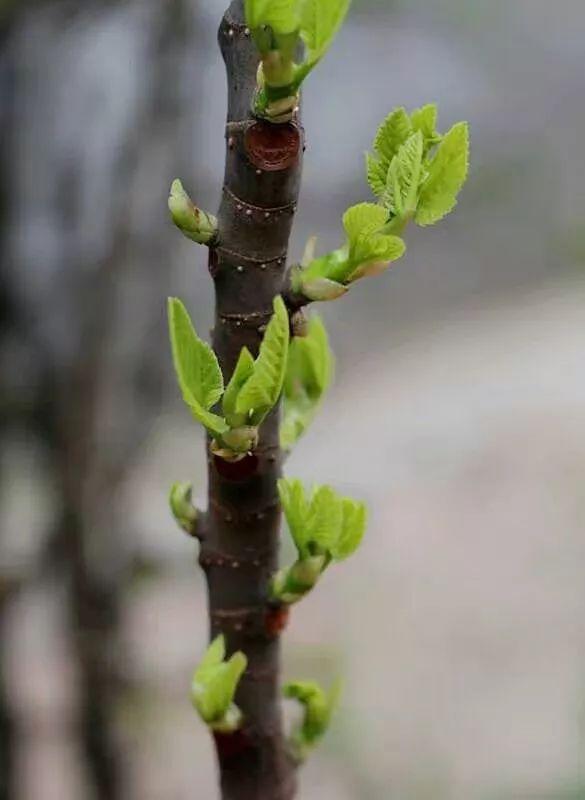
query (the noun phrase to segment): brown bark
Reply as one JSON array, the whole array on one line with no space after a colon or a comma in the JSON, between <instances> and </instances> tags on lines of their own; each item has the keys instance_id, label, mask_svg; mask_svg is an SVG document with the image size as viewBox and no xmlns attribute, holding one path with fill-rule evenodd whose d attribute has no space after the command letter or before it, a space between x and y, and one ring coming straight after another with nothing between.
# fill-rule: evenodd
<instances>
[{"instance_id":1,"label":"brown bark","mask_svg":"<svg viewBox=\"0 0 585 800\"><path fill-rule=\"evenodd\" d=\"M217 460L209 456L209 508L201 557L208 581L211 636L224 633L229 653L241 649L249 660L235 699L245 717L244 729L233 736L216 736L223 800L290 800L296 792L295 769L287 754L282 729L279 677L280 648L277 627L267 597L268 579L278 566L280 512L276 486L282 459L278 438L279 414L276 409L261 427L259 444L254 456L242 462L240 480L234 480ZM234 0L222 21L218 39L226 65L228 80L227 148L225 178L219 215L219 240L210 253L210 269L216 288L216 311L213 344L226 379L230 375L243 345L256 354L271 313L273 297L283 289L287 250L299 190L302 156L302 129L298 120L282 125L272 125L253 119L250 111L259 56L244 23L242 0Z\"/></svg>"}]
</instances>

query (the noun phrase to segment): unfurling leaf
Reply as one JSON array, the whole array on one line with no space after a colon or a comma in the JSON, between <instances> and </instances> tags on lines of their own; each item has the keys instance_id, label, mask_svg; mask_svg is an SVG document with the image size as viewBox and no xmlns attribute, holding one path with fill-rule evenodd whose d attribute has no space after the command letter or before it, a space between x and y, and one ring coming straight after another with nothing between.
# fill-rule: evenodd
<instances>
[{"instance_id":1,"label":"unfurling leaf","mask_svg":"<svg viewBox=\"0 0 585 800\"><path fill-rule=\"evenodd\" d=\"M402 106L393 110L386 118L380 126L377 132L374 142L374 150L378 157L389 165L401 146L409 137L412 131L412 125L408 115Z\"/></svg>"},{"instance_id":2,"label":"unfurling leaf","mask_svg":"<svg viewBox=\"0 0 585 800\"><path fill-rule=\"evenodd\" d=\"M278 483L278 489L286 520L298 553L298 559L292 566L281 569L273 578L271 585L272 599L287 604L297 603L316 585L320 576L332 561L340 561L350 556L360 544L364 534L366 519L366 510L364 504L339 495L329 486L316 486L308 498L302 483L294 479L281 479Z\"/></svg>"},{"instance_id":3,"label":"unfurling leaf","mask_svg":"<svg viewBox=\"0 0 585 800\"><path fill-rule=\"evenodd\" d=\"M302 80L324 56L338 32L348 12L351 0L299 0L300 12L300 26L301 36L305 44L307 52L305 61L299 68L298 80Z\"/></svg>"},{"instance_id":4,"label":"unfurling leaf","mask_svg":"<svg viewBox=\"0 0 585 800\"><path fill-rule=\"evenodd\" d=\"M315 486L309 499L300 480L279 479L278 488L285 516L301 559L310 555L325 555L328 559L338 560L338 556L345 558L356 549L361 540L365 523L365 507L362 503L344 498L327 485Z\"/></svg>"},{"instance_id":5,"label":"unfurling leaf","mask_svg":"<svg viewBox=\"0 0 585 800\"><path fill-rule=\"evenodd\" d=\"M428 166L428 175L421 188L419 204L415 219L419 225L424 226L432 224L438 221L448 214L456 205L457 197L467 177L469 161L469 134L468 123L460 122L452 127L450 131L445 135L433 159Z\"/></svg>"},{"instance_id":6,"label":"unfurling leaf","mask_svg":"<svg viewBox=\"0 0 585 800\"><path fill-rule=\"evenodd\" d=\"M388 170L393 159L401 147L411 135L413 130L410 118L403 107L394 110L388 115L377 131L373 146L375 155L369 155L367 159L367 167L368 181L372 190L377 197L381 197L385 190Z\"/></svg>"},{"instance_id":7,"label":"unfurling leaf","mask_svg":"<svg viewBox=\"0 0 585 800\"><path fill-rule=\"evenodd\" d=\"M223 392L223 377L216 357L210 346L198 337L183 303L175 298L169 298L169 320L174 362L181 389L186 403L194 398L207 410L218 401Z\"/></svg>"},{"instance_id":8,"label":"unfurling leaf","mask_svg":"<svg viewBox=\"0 0 585 800\"><path fill-rule=\"evenodd\" d=\"M438 113L436 104L429 104L413 111L409 118L404 108L395 109L380 126L373 145L374 153L366 156L367 180L374 194L387 209L390 216L383 233L401 233L406 224L412 219L422 226L431 224L439 220L452 210L468 172L469 142L468 127L466 123L458 123L443 137L437 130L437 119Z\"/></svg>"},{"instance_id":9,"label":"unfurling leaf","mask_svg":"<svg viewBox=\"0 0 585 800\"><path fill-rule=\"evenodd\" d=\"M310 299L334 299L346 291L349 284L362 277L378 274L386 269L390 263L401 257L405 250L404 242L398 237L385 231L389 216L388 210L379 205L371 203L362 203L348 209L344 215L343 224L347 239L345 246L313 260L305 269L298 269L293 275L293 289L300 292Z\"/></svg>"},{"instance_id":10,"label":"unfurling leaf","mask_svg":"<svg viewBox=\"0 0 585 800\"><path fill-rule=\"evenodd\" d=\"M291 736L291 744L295 758L300 761L304 761L310 752L326 733L330 725L331 719L339 701L341 688L338 681L327 694L320 685L312 681L296 681L286 684L283 688L283 693L286 698L294 699L302 704L304 711L302 720Z\"/></svg>"},{"instance_id":11,"label":"unfurling leaf","mask_svg":"<svg viewBox=\"0 0 585 800\"><path fill-rule=\"evenodd\" d=\"M193 680L204 684L207 678L223 661L225 657L225 638L221 634L211 642L207 649L194 673Z\"/></svg>"},{"instance_id":12,"label":"unfurling leaf","mask_svg":"<svg viewBox=\"0 0 585 800\"><path fill-rule=\"evenodd\" d=\"M308 533L307 554L322 554L332 558L339 537L341 533L343 520L341 499L332 488L326 485L314 487L306 523Z\"/></svg>"},{"instance_id":13,"label":"unfurling leaf","mask_svg":"<svg viewBox=\"0 0 585 800\"><path fill-rule=\"evenodd\" d=\"M409 219L416 211L419 187L422 173L423 145L423 135L421 131L417 131L401 146L391 162L387 176L386 190L382 198L383 203L393 216L403 219Z\"/></svg>"},{"instance_id":14,"label":"unfurling leaf","mask_svg":"<svg viewBox=\"0 0 585 800\"><path fill-rule=\"evenodd\" d=\"M411 117L412 128L414 132L421 131L426 142L431 143L435 142L440 139L440 135L437 131L437 127L438 110L436 104L428 104L412 112Z\"/></svg>"},{"instance_id":15,"label":"unfurling leaf","mask_svg":"<svg viewBox=\"0 0 585 800\"><path fill-rule=\"evenodd\" d=\"M367 180L372 191L376 197L382 197L386 189L386 184L388 169L389 165L370 153L366 153L366 162Z\"/></svg>"},{"instance_id":16,"label":"unfurling leaf","mask_svg":"<svg viewBox=\"0 0 585 800\"><path fill-rule=\"evenodd\" d=\"M245 346L241 351L234 371L225 391L222 402L223 411L227 421L231 424L236 425L240 425L244 424L246 415L236 414L236 404L237 398L241 389L254 372L254 358Z\"/></svg>"},{"instance_id":17,"label":"unfurling leaf","mask_svg":"<svg viewBox=\"0 0 585 800\"><path fill-rule=\"evenodd\" d=\"M364 536L367 519L367 512L365 504L345 497L342 500L342 528L341 533L337 538L332 553L335 560L340 561L346 559L357 550Z\"/></svg>"},{"instance_id":18,"label":"unfurling leaf","mask_svg":"<svg viewBox=\"0 0 585 800\"><path fill-rule=\"evenodd\" d=\"M309 504L306 497L302 481L295 479L283 479L278 480L278 490L279 496L291 535L300 554L306 552L306 545L308 530L306 523L309 510Z\"/></svg>"},{"instance_id":19,"label":"unfurling leaf","mask_svg":"<svg viewBox=\"0 0 585 800\"><path fill-rule=\"evenodd\" d=\"M390 263L399 259L405 253L405 246L403 240L396 236L381 232L388 219L388 211L381 206L369 203L363 203L352 207L344 214L343 223L348 240L348 270L344 277L346 282L352 282L362 277L378 274L383 271Z\"/></svg>"},{"instance_id":20,"label":"unfurling leaf","mask_svg":"<svg viewBox=\"0 0 585 800\"><path fill-rule=\"evenodd\" d=\"M280 440L282 448L289 451L310 424L331 381L333 369L333 358L324 325L318 317L313 317L309 323L307 336L293 337L290 343L283 393L283 419L280 430Z\"/></svg>"},{"instance_id":21,"label":"unfurling leaf","mask_svg":"<svg viewBox=\"0 0 585 800\"><path fill-rule=\"evenodd\" d=\"M220 436L230 428L223 418L208 410L219 400L223 392L223 377L216 357L210 346L199 338L183 304L177 298L169 298L168 304L169 326L174 365L184 401L190 408L194 416L215 436Z\"/></svg>"},{"instance_id":22,"label":"unfurling leaf","mask_svg":"<svg viewBox=\"0 0 585 800\"><path fill-rule=\"evenodd\" d=\"M274 313L267 327L260 349L258 357L254 363L253 372L238 392L235 403L235 413L250 416L250 423L257 426L277 403L281 393L286 369L289 341L289 319L287 310L281 297L277 296L274 301Z\"/></svg>"},{"instance_id":23,"label":"unfurling leaf","mask_svg":"<svg viewBox=\"0 0 585 800\"><path fill-rule=\"evenodd\" d=\"M362 203L351 207L346 211L343 217L343 226L349 242L350 250L356 246L362 239L367 238L383 227L388 217L386 210L381 206L371 203Z\"/></svg>"},{"instance_id":24,"label":"unfurling leaf","mask_svg":"<svg viewBox=\"0 0 585 800\"><path fill-rule=\"evenodd\" d=\"M234 653L229 660L225 661L225 641L222 634L211 643L194 674L191 689L191 698L194 706L205 723L218 732L233 732L241 726L242 714L233 701L238 683L247 665L246 656L241 652Z\"/></svg>"}]
</instances>

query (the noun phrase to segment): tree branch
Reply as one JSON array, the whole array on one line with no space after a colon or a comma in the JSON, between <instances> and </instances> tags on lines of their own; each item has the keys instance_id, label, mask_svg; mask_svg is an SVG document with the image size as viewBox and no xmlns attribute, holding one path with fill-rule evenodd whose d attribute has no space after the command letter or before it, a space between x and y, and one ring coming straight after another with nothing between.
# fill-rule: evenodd
<instances>
[{"instance_id":1,"label":"tree branch","mask_svg":"<svg viewBox=\"0 0 585 800\"><path fill-rule=\"evenodd\" d=\"M245 717L244 727L233 735L215 735L223 800L291 800L296 790L296 772L286 749L282 728L279 677L280 655L279 634L285 621L275 622L276 612L268 599L268 583L278 564L280 513L276 483L281 473L282 454L279 445L279 412L276 408L263 423L251 475L231 474L218 457L209 457L209 497L206 538L202 546L201 560L208 582L211 637L224 633L229 654L240 649L246 654L249 666L240 683L236 700ZM216 314L213 345L226 379L232 372L242 346L256 354L272 309L273 297L282 291L289 238L299 190L304 135L297 115L290 123L276 124L254 119L251 113L259 57L244 22L243 0L234 0L219 26L219 43L226 65L228 84L225 179L218 219L218 246L211 246L209 266L216 288Z\"/></svg>"}]
</instances>

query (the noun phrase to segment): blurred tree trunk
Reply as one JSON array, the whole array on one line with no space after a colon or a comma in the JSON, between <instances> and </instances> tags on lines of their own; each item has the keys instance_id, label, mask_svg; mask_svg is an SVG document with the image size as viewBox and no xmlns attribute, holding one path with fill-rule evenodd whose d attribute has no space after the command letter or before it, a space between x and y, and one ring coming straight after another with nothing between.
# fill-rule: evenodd
<instances>
[{"instance_id":1,"label":"blurred tree trunk","mask_svg":"<svg viewBox=\"0 0 585 800\"><path fill-rule=\"evenodd\" d=\"M0 800L11 800L15 797L13 759L14 755L13 746L15 738L15 722L13 710L10 700L5 671L5 662L0 659ZM5 618L7 607L9 590L7 586L0 585L0 642L4 641L5 625Z\"/></svg>"},{"instance_id":2,"label":"blurred tree trunk","mask_svg":"<svg viewBox=\"0 0 585 800\"><path fill-rule=\"evenodd\" d=\"M116 719L126 682L120 624L125 592L132 572L132 520L126 518L119 504L120 488L161 402L167 348L161 299L167 293L170 228L165 215L166 190L186 151L188 125L182 96L188 84L194 40L193 3L188 0L77 3L63 0L13 6L10 19L5 18L0 67L0 85L6 101L2 122L3 282L16 312L0 344L1 356L12 367L3 399L24 392L24 407L15 409L11 422L37 432L49 450L56 487L56 519L47 525L52 574L66 578L70 625L79 676L78 741L83 745L94 795L109 800L127 797L124 744ZM12 713L0 686L0 716L7 753L14 751ZM18 354L24 338L27 342L24 386ZM6 790L1 800L15 797Z\"/></svg>"}]
</instances>

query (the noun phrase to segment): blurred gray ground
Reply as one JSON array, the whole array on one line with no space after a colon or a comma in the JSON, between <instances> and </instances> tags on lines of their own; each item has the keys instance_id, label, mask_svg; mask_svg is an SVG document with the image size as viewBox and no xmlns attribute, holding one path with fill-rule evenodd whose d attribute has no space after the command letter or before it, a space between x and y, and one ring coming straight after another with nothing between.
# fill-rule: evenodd
<instances>
[{"instance_id":1,"label":"blurred gray ground","mask_svg":"<svg viewBox=\"0 0 585 800\"><path fill-rule=\"evenodd\" d=\"M367 197L361 159L378 121L393 105L439 101L443 125L468 117L473 131L473 172L457 213L435 230L409 233L407 257L389 275L355 288L347 299L324 310L338 359L338 380L323 414L289 461L288 472L365 497L372 511L371 525L361 554L331 572L324 584L295 611L286 646L286 674L329 681L341 672L345 680L344 702L331 735L303 773L303 798L327 800L581 800L585 795L585 586L582 576L585 553L585 335L583 97L585 8L580 0L517 0L355 3L355 14L308 87L304 106L309 149L292 255L297 258L308 235L319 231L323 247L337 244L344 207ZM170 482L191 477L204 497L203 440L176 397L164 342L163 295L168 291L187 300L201 331L211 320L212 291L202 251L172 235L164 221L167 186L178 173L202 206L216 207L223 163L224 76L214 37L223 3L187 4L194 37L174 57L168 89L181 112L166 112L143 135L142 150L132 137L145 116L156 2L95 5L91 21L63 24L55 1L24 15L12 44L26 55L17 84L24 135L10 141L4 157L13 170L4 274L58 360L68 361L70 344L80 259L90 274L110 252L104 245L116 207L107 191L121 182L115 157L123 140L136 156L129 215L131 249L109 334L110 367L101 440L122 448L124 421L136 416L135 454L115 497L126 547L161 569L134 584L123 614L124 668L132 686L118 721L130 754L129 800L183 800L215 797L210 743L186 700L190 675L206 638L204 589L191 544L172 528L165 503ZM60 587L32 586L11 606L5 651L26 744L18 753L19 800L86 800L79 748L70 735L78 680L68 648ZM2 439L3 489L1 561L25 564L37 547L54 500L47 464L27 433L11 429ZM126 363L135 356L158 371L165 398L160 412L128 390ZM55 181L72 158L84 168L75 221L54 217ZM104 101L100 113L87 117L88 86ZM34 230L23 226L23 207L35 210Z\"/></svg>"},{"instance_id":2,"label":"blurred gray ground","mask_svg":"<svg viewBox=\"0 0 585 800\"><path fill-rule=\"evenodd\" d=\"M291 459L289 471L311 480L326 480L368 500L373 515L365 545L354 561L334 569L311 598L296 609L286 645L286 673L331 680L340 672L345 680L345 699L330 738L303 775L303 797L479 800L485 798L564 798L583 777L585 652L583 560L585 556L583 478L585 455L585 385L582 361L585 340L582 297L585 281L550 283L500 304L458 312L386 349L383 371L379 359L367 359L339 382L321 420ZM191 797L188 786L197 786L197 797L212 797L214 776L208 738L186 702L186 688L206 633L203 582L191 575L192 547L169 526L163 485L172 477L202 476L202 460L183 444L201 444L185 415L162 414L125 492L144 551L165 553L177 574L136 587L124 620L132 655L128 668L143 699L123 722L134 745L134 797L150 800ZM71 678L52 611L31 598L17 612L28 623L19 630L11 655L12 669L36 742L24 765L30 787L22 798L36 798L41 784L45 800L77 798L54 763L75 764L73 756L42 723L65 699Z\"/></svg>"}]
</instances>

